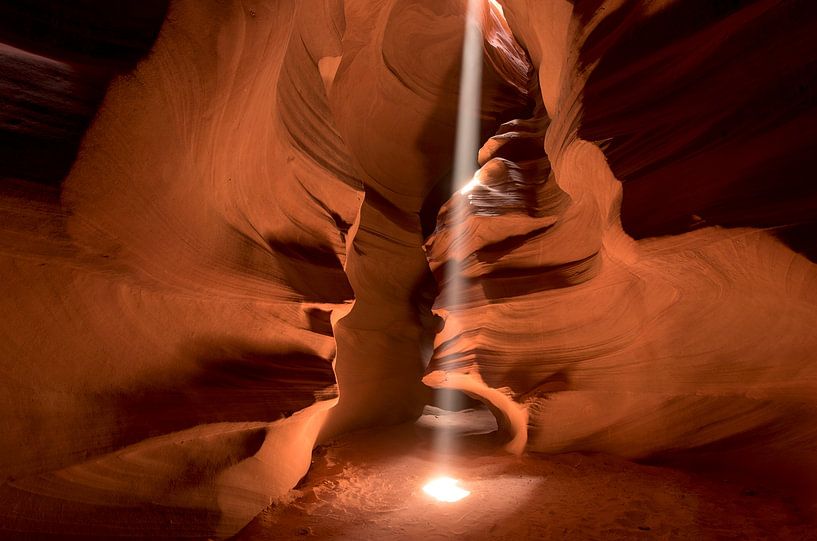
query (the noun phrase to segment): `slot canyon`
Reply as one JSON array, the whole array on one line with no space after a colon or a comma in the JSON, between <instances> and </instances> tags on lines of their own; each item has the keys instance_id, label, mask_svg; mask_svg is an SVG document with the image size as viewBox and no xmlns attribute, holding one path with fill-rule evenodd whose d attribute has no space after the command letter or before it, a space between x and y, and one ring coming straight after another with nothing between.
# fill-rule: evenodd
<instances>
[{"instance_id":1,"label":"slot canyon","mask_svg":"<svg viewBox=\"0 0 817 541\"><path fill-rule=\"evenodd\" d=\"M817 540L817 47L817 3L807 0L0 0L0 430L0 539L498 540ZM472 169L464 185L454 172L466 94L474 95ZM473 66L467 62L468 25L479 28ZM477 86L465 84L469 67L479 73Z\"/></svg>"}]
</instances>

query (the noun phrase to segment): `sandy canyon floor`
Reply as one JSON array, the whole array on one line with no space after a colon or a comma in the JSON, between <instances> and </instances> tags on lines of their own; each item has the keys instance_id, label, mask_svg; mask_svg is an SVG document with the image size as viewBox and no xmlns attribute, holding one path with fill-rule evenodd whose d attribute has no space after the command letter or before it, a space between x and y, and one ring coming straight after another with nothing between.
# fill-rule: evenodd
<instances>
[{"instance_id":1,"label":"sandy canyon floor","mask_svg":"<svg viewBox=\"0 0 817 541\"><path fill-rule=\"evenodd\" d=\"M794 503L779 490L729 475L702 475L669 468L638 464L606 455L567 454L547 457L507 455L497 443L491 413L475 409L451 414L428 407L418 422L346 435L316 450L310 472L291 494L291 501L270 507L232 539L244 541L277 539L384 540L513 540L536 539L597 540L654 539L669 540L815 539L813 528L799 514ZM423 492L422 485L442 468L472 494L457 503L437 503ZM435 450L435 428L446 425L456 437L456 451L442 462Z\"/></svg>"}]
</instances>

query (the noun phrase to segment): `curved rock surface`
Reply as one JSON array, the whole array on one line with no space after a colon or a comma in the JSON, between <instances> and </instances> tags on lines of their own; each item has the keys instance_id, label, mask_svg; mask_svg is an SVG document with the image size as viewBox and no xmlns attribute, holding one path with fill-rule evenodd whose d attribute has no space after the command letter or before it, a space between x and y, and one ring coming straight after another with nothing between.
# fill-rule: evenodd
<instances>
[{"instance_id":1,"label":"curved rock surface","mask_svg":"<svg viewBox=\"0 0 817 541\"><path fill-rule=\"evenodd\" d=\"M430 385L462 389L489 402L510 434L509 448L518 452L602 451L634 458L668 457L692 450L702 452L740 450L742 459L756 466L773 460L814 484L817 407L817 335L817 267L766 230L769 225L787 229L811 215L814 187L806 187L808 152L815 136L801 124L815 112L813 98L792 103L769 87L783 73L813 97L814 72L806 66L816 49L804 41L815 14L802 3L758 2L741 10L734 6L705 8L693 3L589 2L530 2L504 1L508 22L536 64L544 111L516 125L549 124L537 157L530 142L540 134L508 124L482 148L476 179L447 203L426 251L443 290L436 307L447 320L425 379ZM792 54L772 61L763 45L748 39L754 29L785 19ZM683 234L634 240L631 236L656 235L678 225L677 215L698 212ZM454 303L444 292L462 280L463 297ZM774 204L761 200L759 193L774 194ZM456 207L465 209L460 224L454 217ZM745 110L765 98L763 106Z\"/></svg>"},{"instance_id":2,"label":"curved rock surface","mask_svg":"<svg viewBox=\"0 0 817 541\"><path fill-rule=\"evenodd\" d=\"M464 11L461 3L319 1L244 3L173 1L154 48L132 73L114 80L83 143L80 155L60 189L37 186L27 177L7 184L2 197L2 273L8 293L2 302L14 316L2 321L2 473L3 529L34 535L199 537L229 535L294 486L307 469L315 440L360 427L404 421L418 415L430 393L420 380L434 330L429 310L435 291L424 253L421 208L435 205L431 192L445 181L451 165ZM514 41L494 11L485 45L484 132L492 133L503 119L527 107L525 62L501 49Z\"/></svg>"},{"instance_id":3,"label":"curved rock surface","mask_svg":"<svg viewBox=\"0 0 817 541\"><path fill-rule=\"evenodd\" d=\"M55 2L6 2L0 12L31 23L15 31L1 24L2 84L9 89L0 119L4 183L0 196L0 272L6 316L0 323L0 529L2 535L161 538L228 536L289 491L308 470L314 444L352 430L413 419L433 397L428 386L460 389L490 404L515 452L602 451L640 460L736 450L774 474L789 466L804 483L817 472L817 269L813 262L815 99L817 10L805 1L695 2L504 0L485 13L480 169L471 184L453 195L451 177L465 4L460 0L285 0L250 2L174 0L151 47L165 3L142 3L125 22L98 12L94 31L92 1L64 8L54 43L26 40L52 21L30 8L54 9ZM79 156L63 179L83 132Z\"/></svg>"},{"instance_id":4,"label":"curved rock surface","mask_svg":"<svg viewBox=\"0 0 817 541\"><path fill-rule=\"evenodd\" d=\"M256 9L215 2L175 2L153 50L131 75L115 80L84 142L82 152L58 195L20 184L3 199L3 277L8 290L3 302L16 315L3 321L3 469L4 527L56 534L72 524L73 534L110 537L132 528L145 537L230 533L295 484L309 465L311 448L320 426L319 415L336 401L332 321L349 311L354 295L344 270L345 236L357 214L362 195L343 153L326 165L313 158L343 147L334 133L318 69L300 88L317 96L310 120L324 137L305 149L298 146L286 112L305 110L285 83L306 70L296 57L300 19L294 2L275 3Z\"/></svg>"}]
</instances>

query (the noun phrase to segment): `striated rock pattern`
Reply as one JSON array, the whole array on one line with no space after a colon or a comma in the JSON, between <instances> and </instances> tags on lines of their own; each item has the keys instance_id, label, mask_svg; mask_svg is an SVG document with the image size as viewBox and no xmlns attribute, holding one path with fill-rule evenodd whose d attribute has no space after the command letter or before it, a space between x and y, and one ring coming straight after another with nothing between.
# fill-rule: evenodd
<instances>
[{"instance_id":1,"label":"striated rock pattern","mask_svg":"<svg viewBox=\"0 0 817 541\"><path fill-rule=\"evenodd\" d=\"M461 1L417 2L403 0L380 3L345 1L345 28L338 71L328 95L334 117L365 187L365 195L345 268L355 293L355 304L350 314L339 322L337 373L342 390L339 407L332 410L324 436L382 421L394 422L417 416L430 397L420 381L437 325L429 310L436 292L423 248L423 220L435 216L442 198L449 197L465 7ZM512 37L495 10L487 12L482 110L484 133L493 132L505 118L529 107L525 79L528 71L520 50L511 49ZM405 46L408 42L417 45L410 51Z\"/></svg>"},{"instance_id":2,"label":"striated rock pattern","mask_svg":"<svg viewBox=\"0 0 817 541\"><path fill-rule=\"evenodd\" d=\"M113 80L68 177L57 187L45 187L34 174L5 183L1 200L0 264L8 316L0 325L2 361L0 526L4 535L170 538L228 536L295 485L307 470L315 440L355 428L408 420L418 415L430 392L420 381L436 322L429 310L436 292L423 249L423 216L435 215L451 166L464 13L463 3L300 1L258 3L179 0L172 3L153 50L131 73ZM507 28L494 9L487 24L483 117L486 135L527 107L526 70ZM68 117L74 112L61 98L43 94L40 101ZM56 76L42 72L33 83L52 90ZM58 69L70 69L56 60L41 61ZM82 115L93 113L93 101L86 102Z\"/></svg>"},{"instance_id":3,"label":"striated rock pattern","mask_svg":"<svg viewBox=\"0 0 817 541\"><path fill-rule=\"evenodd\" d=\"M815 112L813 57L814 10L803 3L756 2L741 9L735 4L616 2L503 2L509 24L535 64L545 112L505 125L480 151L481 168L472 183L448 202L427 245L428 258L443 290L462 280L463 298L435 307L446 320L424 381L433 386L461 389L488 402L508 432L508 448L517 452L601 451L634 458L664 458L688 452L741 451L742 460L775 471L791 469L814 486L817 463L817 266L772 234L813 217L814 186L809 179L814 136L809 118ZM775 58L755 30L776 26L771 38L793 50ZM802 97L791 103L784 80L796 85ZM680 229L689 233L634 239ZM445 271L450 266L463 269L456 277ZM457 207L465 209L460 224L455 218Z\"/></svg>"},{"instance_id":4,"label":"striated rock pattern","mask_svg":"<svg viewBox=\"0 0 817 541\"><path fill-rule=\"evenodd\" d=\"M344 272L345 236L358 211L361 193L343 154L332 165L318 162L315 148L300 148L289 122L292 110L304 111L285 82L292 79L294 48L287 45L300 30L295 2L273 3L250 11L238 3L174 2L153 51L131 75L114 80L70 174L58 194L17 182L3 197L2 271L7 314L0 329L3 365L2 418L3 528L46 534L63 532L107 538L133 531L145 537L228 534L295 484L307 469L321 413L337 400L332 322L349 310L354 294ZM316 101L311 121L325 139L312 142L325 152L338 145L324 100ZM315 67L311 86L298 85L322 97L323 85Z\"/></svg>"},{"instance_id":5,"label":"striated rock pattern","mask_svg":"<svg viewBox=\"0 0 817 541\"><path fill-rule=\"evenodd\" d=\"M55 2L51 0L6 0L0 4L0 89L0 175L5 182L14 179L48 185L59 185L75 159L81 136L89 124L105 93L107 84L114 75L132 70L137 59L149 50L155 40L167 8L167 0L124 0L117 2Z\"/></svg>"},{"instance_id":6,"label":"striated rock pattern","mask_svg":"<svg viewBox=\"0 0 817 541\"><path fill-rule=\"evenodd\" d=\"M430 387L460 389L490 405L515 452L603 451L641 460L737 449L775 473L787 465L805 482L817 469L817 269L813 263L815 195L813 167L817 9L804 1L719 2L616 0L503 0L485 12L480 169L466 188L453 194L451 177L465 4L462 0L310 0L125 2L130 17L114 15L99 2L59 3L7 1L0 8L0 80L6 89L0 110L0 266L5 314L0 329L0 537L201 538L229 536L292 488L308 469L314 444L355 429L410 420L432 399Z\"/></svg>"}]
</instances>

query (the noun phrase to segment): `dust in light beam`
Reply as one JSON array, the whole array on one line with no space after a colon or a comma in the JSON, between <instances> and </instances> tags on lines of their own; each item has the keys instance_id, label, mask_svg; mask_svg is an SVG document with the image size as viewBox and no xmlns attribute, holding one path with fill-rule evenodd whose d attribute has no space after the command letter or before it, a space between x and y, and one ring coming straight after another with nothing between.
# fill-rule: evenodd
<instances>
[{"instance_id":1,"label":"dust in light beam","mask_svg":"<svg viewBox=\"0 0 817 541\"><path fill-rule=\"evenodd\" d=\"M454 191L458 191L471 182L477 169L477 159L480 143L482 69L483 63L483 21L486 9L490 9L486 0L468 0L465 24L454 159L452 176ZM457 485L459 481L450 477L438 477L428 482L423 488L424 492L440 502L457 502L471 493ZM442 305L452 307L461 301L463 290L460 262L453 262L447 270L451 275L443 295ZM449 427L442 426L437 429L434 445L441 468L445 470L445 465L453 448L453 434ZM457 230L461 228L467 211L465 198L461 197L456 200L453 214L454 244L462 237ZM438 394L441 409L451 411L458 411L458 401L451 392ZM448 317L454 317L452 312ZM456 247L452 246L457 254Z\"/></svg>"}]
</instances>

